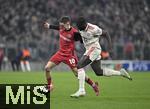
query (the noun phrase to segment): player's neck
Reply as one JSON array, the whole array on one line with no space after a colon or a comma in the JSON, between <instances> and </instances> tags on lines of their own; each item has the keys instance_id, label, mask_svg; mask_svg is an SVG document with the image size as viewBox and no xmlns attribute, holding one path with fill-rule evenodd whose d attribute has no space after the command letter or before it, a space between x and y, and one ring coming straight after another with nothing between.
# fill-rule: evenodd
<instances>
[{"instance_id":1,"label":"player's neck","mask_svg":"<svg viewBox=\"0 0 150 109\"><path fill-rule=\"evenodd\" d=\"M69 31L73 28L71 26L69 29L65 29L65 31Z\"/></svg>"}]
</instances>

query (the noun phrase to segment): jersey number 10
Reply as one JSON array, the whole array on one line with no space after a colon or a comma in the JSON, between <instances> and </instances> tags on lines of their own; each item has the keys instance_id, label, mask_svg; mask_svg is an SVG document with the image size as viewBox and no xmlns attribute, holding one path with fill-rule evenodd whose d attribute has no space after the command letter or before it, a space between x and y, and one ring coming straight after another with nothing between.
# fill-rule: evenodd
<instances>
[{"instance_id":1,"label":"jersey number 10","mask_svg":"<svg viewBox=\"0 0 150 109\"><path fill-rule=\"evenodd\" d=\"M74 64L75 63L75 59L71 58L73 59L69 59L70 64Z\"/></svg>"}]
</instances>

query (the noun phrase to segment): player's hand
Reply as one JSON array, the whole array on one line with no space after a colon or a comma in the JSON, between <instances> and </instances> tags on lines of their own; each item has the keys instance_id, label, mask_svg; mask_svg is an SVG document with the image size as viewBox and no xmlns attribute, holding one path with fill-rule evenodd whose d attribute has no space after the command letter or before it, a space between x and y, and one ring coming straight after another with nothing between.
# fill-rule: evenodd
<instances>
[{"instance_id":1,"label":"player's hand","mask_svg":"<svg viewBox=\"0 0 150 109\"><path fill-rule=\"evenodd\" d=\"M49 29L50 24L48 22L44 22L44 27L45 29Z\"/></svg>"}]
</instances>

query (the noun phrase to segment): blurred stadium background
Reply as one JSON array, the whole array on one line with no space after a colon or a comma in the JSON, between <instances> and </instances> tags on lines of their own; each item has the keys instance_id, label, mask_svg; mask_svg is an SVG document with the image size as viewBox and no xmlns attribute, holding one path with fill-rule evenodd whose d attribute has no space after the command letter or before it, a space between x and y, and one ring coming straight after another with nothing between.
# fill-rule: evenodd
<instances>
[{"instance_id":1,"label":"blurred stadium background","mask_svg":"<svg viewBox=\"0 0 150 109\"><path fill-rule=\"evenodd\" d=\"M150 6L150 0L0 0L0 12L1 16L0 21L0 49L3 54L2 70L11 70L11 66L10 61L14 59L19 49L26 47L30 50L31 56L31 70L43 70L44 65L53 54L58 50L59 46L59 36L58 32L52 30L46 31L42 28L42 24L45 20L53 24L58 24L58 21L61 16L66 15L71 16L73 25L75 20L79 15L83 15L87 18L89 22L96 24L105 29L109 32L112 39L114 52L110 55L112 60L131 60L129 61L105 61L106 64L120 63L124 63L124 67L128 69L135 70L150 70L150 62L147 60L150 60ZM77 42L76 46L76 50L79 57L84 53L84 46ZM101 41L102 46L104 51L107 47L105 41ZM56 68L59 69L67 69L63 66ZM140 67L142 69L136 69Z\"/></svg>"}]
</instances>

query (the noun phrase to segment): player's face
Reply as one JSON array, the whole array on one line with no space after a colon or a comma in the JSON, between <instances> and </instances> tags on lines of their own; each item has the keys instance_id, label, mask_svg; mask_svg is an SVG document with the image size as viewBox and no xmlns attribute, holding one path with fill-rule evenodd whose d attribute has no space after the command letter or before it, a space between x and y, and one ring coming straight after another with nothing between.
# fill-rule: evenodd
<instances>
[{"instance_id":1,"label":"player's face","mask_svg":"<svg viewBox=\"0 0 150 109\"><path fill-rule=\"evenodd\" d=\"M68 30L71 28L70 22L69 21L65 23L60 23L60 27L63 29Z\"/></svg>"},{"instance_id":2,"label":"player's face","mask_svg":"<svg viewBox=\"0 0 150 109\"><path fill-rule=\"evenodd\" d=\"M84 24L77 24L77 28L81 31L86 29L87 25L86 23Z\"/></svg>"}]
</instances>

